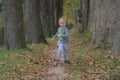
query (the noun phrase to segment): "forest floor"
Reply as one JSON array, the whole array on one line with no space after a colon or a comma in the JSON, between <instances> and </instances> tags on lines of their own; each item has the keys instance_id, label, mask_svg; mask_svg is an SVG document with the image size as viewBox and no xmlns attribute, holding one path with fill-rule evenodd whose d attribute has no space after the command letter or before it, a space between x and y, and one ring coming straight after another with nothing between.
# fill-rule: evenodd
<instances>
[{"instance_id":1,"label":"forest floor","mask_svg":"<svg viewBox=\"0 0 120 80\"><path fill-rule=\"evenodd\" d=\"M62 60L61 63L57 66L56 67L55 62L57 47L57 39L56 39L52 41L48 39L48 41L50 44L51 45L38 44L28 45L28 48L26 49L10 51L8 51L0 49L0 80L120 80L120 57L118 56L113 56L109 55L111 48L111 47L106 48L104 49L98 48L94 45L90 43L89 39L85 37L82 35L78 35L77 31L73 29L73 30L70 31L70 40L71 48L69 53L68 54L70 62L70 64L64 65Z\"/></svg>"}]
</instances>

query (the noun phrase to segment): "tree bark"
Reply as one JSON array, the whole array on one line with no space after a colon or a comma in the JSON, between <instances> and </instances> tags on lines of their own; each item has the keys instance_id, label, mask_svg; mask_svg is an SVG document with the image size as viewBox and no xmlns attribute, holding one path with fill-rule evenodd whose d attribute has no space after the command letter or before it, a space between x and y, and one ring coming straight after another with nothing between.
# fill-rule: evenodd
<instances>
[{"instance_id":1,"label":"tree bark","mask_svg":"<svg viewBox=\"0 0 120 80\"><path fill-rule=\"evenodd\" d=\"M55 29L56 27L56 31L59 26L59 22L58 22L60 17L64 16L63 15L63 2L64 4L63 0L55 0L56 8L56 25Z\"/></svg>"},{"instance_id":2,"label":"tree bark","mask_svg":"<svg viewBox=\"0 0 120 80\"><path fill-rule=\"evenodd\" d=\"M51 35L51 30L50 21L49 10L49 6L50 8L49 3L51 1L45 0L40 0L40 13L41 21L44 33L44 34L46 37L50 37Z\"/></svg>"},{"instance_id":3,"label":"tree bark","mask_svg":"<svg viewBox=\"0 0 120 80\"><path fill-rule=\"evenodd\" d=\"M2 27L0 30L0 46L3 46L4 36L4 29Z\"/></svg>"},{"instance_id":4,"label":"tree bark","mask_svg":"<svg viewBox=\"0 0 120 80\"><path fill-rule=\"evenodd\" d=\"M115 26L114 28L116 20L115 17L116 19L116 14L115 16L116 12L115 10L116 6L116 0L91 0L90 3L90 10L89 25L89 29L91 30L92 34L92 42L98 45L98 47L105 47L109 45L107 44L111 44L113 43L113 39L115 34Z\"/></svg>"},{"instance_id":5,"label":"tree bark","mask_svg":"<svg viewBox=\"0 0 120 80\"><path fill-rule=\"evenodd\" d=\"M79 0L78 7L78 8L75 12L75 23L78 28L78 30L81 34L82 26L82 0Z\"/></svg>"},{"instance_id":6,"label":"tree bark","mask_svg":"<svg viewBox=\"0 0 120 80\"><path fill-rule=\"evenodd\" d=\"M54 3L55 5L55 0L48 0L49 2L49 12L50 20L50 24L51 34L54 34L56 30L54 29L55 27L55 7Z\"/></svg>"},{"instance_id":7,"label":"tree bark","mask_svg":"<svg viewBox=\"0 0 120 80\"><path fill-rule=\"evenodd\" d=\"M27 29L26 38L27 42L31 44L34 43L46 43L46 41L44 37L43 31L40 19L40 11L39 7L40 9L40 4L39 0L26 0L26 17Z\"/></svg>"},{"instance_id":8,"label":"tree bark","mask_svg":"<svg viewBox=\"0 0 120 80\"><path fill-rule=\"evenodd\" d=\"M82 7L81 5L82 9L81 7L82 13L81 11L82 16L81 14L82 20L82 26L80 28L80 33L83 33L86 29L87 31L88 24L89 12L89 0L81 0L81 3Z\"/></svg>"},{"instance_id":9,"label":"tree bark","mask_svg":"<svg viewBox=\"0 0 120 80\"><path fill-rule=\"evenodd\" d=\"M120 55L120 0L118 0L116 1L117 5L117 10L116 8L117 12L116 10L117 14L116 27L116 34L114 42L111 53L113 55Z\"/></svg>"},{"instance_id":10,"label":"tree bark","mask_svg":"<svg viewBox=\"0 0 120 80\"><path fill-rule=\"evenodd\" d=\"M4 44L7 49L16 49L25 48L26 46L24 31L24 25L23 18L22 5L22 1L20 0L2 0L3 18L4 16Z\"/></svg>"}]
</instances>

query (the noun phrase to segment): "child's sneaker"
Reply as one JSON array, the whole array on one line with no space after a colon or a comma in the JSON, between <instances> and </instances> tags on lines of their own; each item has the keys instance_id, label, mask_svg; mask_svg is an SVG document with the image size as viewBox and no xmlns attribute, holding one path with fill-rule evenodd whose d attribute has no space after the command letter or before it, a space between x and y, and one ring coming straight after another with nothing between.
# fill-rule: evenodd
<instances>
[{"instance_id":1,"label":"child's sneaker","mask_svg":"<svg viewBox=\"0 0 120 80\"><path fill-rule=\"evenodd\" d=\"M59 64L60 60L58 59L56 59L56 66Z\"/></svg>"},{"instance_id":2,"label":"child's sneaker","mask_svg":"<svg viewBox=\"0 0 120 80\"><path fill-rule=\"evenodd\" d=\"M66 60L64 60L64 64L70 64L70 61Z\"/></svg>"}]
</instances>

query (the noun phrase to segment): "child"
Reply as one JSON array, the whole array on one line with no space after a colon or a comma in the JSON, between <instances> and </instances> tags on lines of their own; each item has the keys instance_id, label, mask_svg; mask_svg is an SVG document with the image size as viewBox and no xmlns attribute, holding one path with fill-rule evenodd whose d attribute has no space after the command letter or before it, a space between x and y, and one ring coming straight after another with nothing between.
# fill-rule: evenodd
<instances>
[{"instance_id":1,"label":"child","mask_svg":"<svg viewBox=\"0 0 120 80\"><path fill-rule=\"evenodd\" d=\"M64 64L67 64L68 63L67 59L67 55L69 48L69 44L68 33L68 29L64 26L66 26L66 18L65 17L61 17L59 20L59 26L60 26L57 31L54 37L54 39L57 35L58 39L58 47L57 54L56 65L58 65L60 61L60 57L62 53L64 56Z\"/></svg>"}]
</instances>

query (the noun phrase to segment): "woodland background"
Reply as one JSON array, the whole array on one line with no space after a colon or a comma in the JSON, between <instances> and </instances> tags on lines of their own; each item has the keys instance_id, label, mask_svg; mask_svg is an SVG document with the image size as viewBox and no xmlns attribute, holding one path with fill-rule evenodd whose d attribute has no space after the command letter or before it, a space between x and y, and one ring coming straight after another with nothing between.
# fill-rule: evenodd
<instances>
[{"instance_id":1,"label":"woodland background","mask_svg":"<svg viewBox=\"0 0 120 80\"><path fill-rule=\"evenodd\" d=\"M40 73L43 68L47 69L45 65L50 61L47 60L53 61L54 56L48 55L52 49L56 49L56 40L52 41L50 39L55 33L59 27L58 23L58 19L62 16L67 16L67 27L70 31L70 36L71 50L69 55L72 64L68 65L66 70L70 70L70 74L71 73L77 74L78 79L86 80L90 79L91 80L95 79L96 80L120 80L120 56L119 58L120 52L120 13L119 15L120 9L120 0L0 0L0 56L0 70L1 80L5 80L13 78L20 80L30 74L34 74L32 79L42 79L43 74L39 74L39 78L36 78L37 74ZM39 66L34 66L34 68L28 65L28 63L32 63ZM7 75L9 76L6 79L5 76Z\"/></svg>"}]
</instances>

